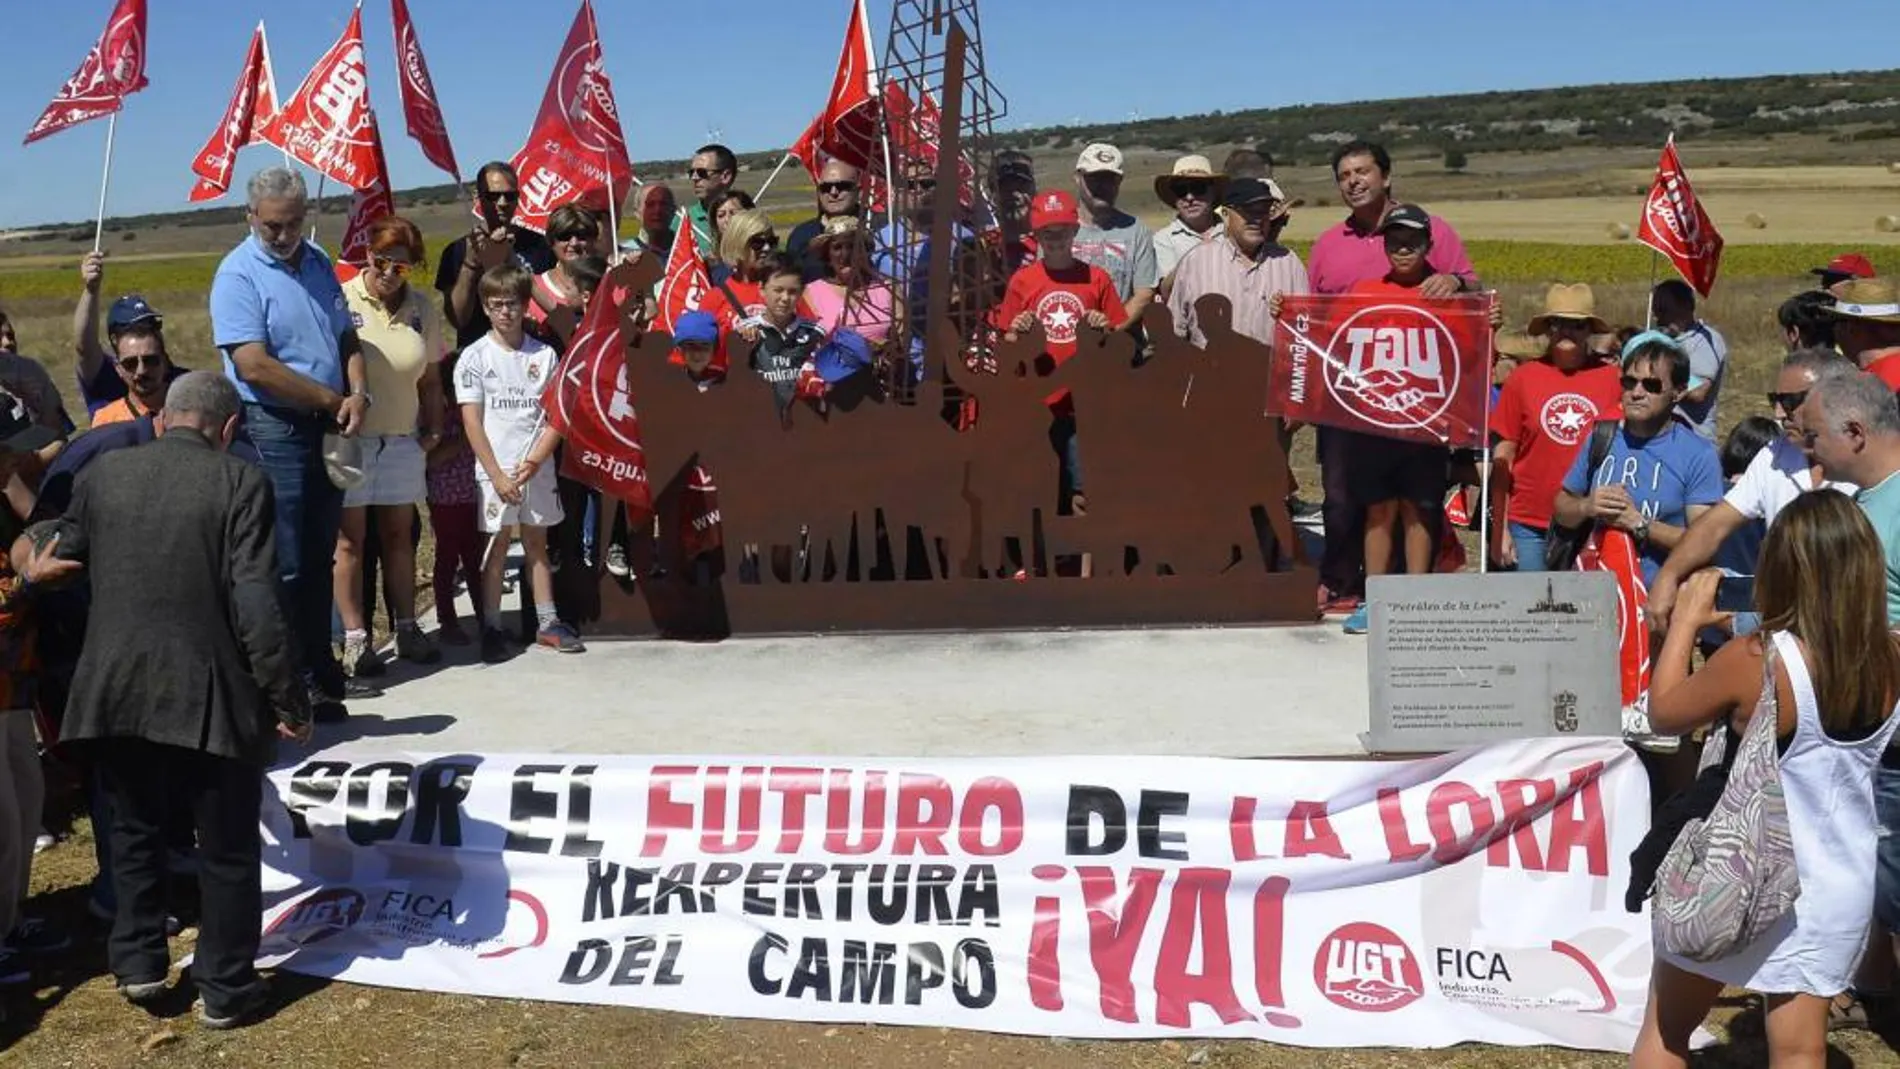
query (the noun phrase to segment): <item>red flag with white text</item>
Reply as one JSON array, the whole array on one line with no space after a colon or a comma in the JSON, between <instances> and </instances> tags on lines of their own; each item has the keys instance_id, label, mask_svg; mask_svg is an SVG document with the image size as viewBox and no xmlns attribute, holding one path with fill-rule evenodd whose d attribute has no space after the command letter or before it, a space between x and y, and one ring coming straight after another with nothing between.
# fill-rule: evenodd
<instances>
[{"instance_id":1,"label":"red flag with white text","mask_svg":"<svg viewBox=\"0 0 1900 1069\"><path fill-rule=\"evenodd\" d=\"M521 198L513 222L529 229L542 230L554 209L575 201L604 211L610 201L618 211L635 179L611 84L605 72L593 9L589 0L583 1L555 64L532 133L511 162L519 177Z\"/></svg>"},{"instance_id":2,"label":"red flag with white text","mask_svg":"<svg viewBox=\"0 0 1900 1069\"><path fill-rule=\"evenodd\" d=\"M1633 538L1628 532L1598 524L1578 555L1576 567L1579 571L1605 571L1613 576L1618 596L1619 671L1622 703L1628 706L1649 690L1652 669L1651 632L1646 620L1647 593L1640 556Z\"/></svg>"},{"instance_id":3,"label":"red flag with white text","mask_svg":"<svg viewBox=\"0 0 1900 1069\"><path fill-rule=\"evenodd\" d=\"M190 192L189 199L194 202L212 199L228 192L236 157L241 148L260 140L261 130L278 108L273 72L270 66L264 26L261 20L253 32L243 66L220 124L194 159L190 169L200 178Z\"/></svg>"},{"instance_id":4,"label":"red flag with white text","mask_svg":"<svg viewBox=\"0 0 1900 1069\"><path fill-rule=\"evenodd\" d=\"M147 11L145 0L119 0L109 18L104 32L27 133L22 143L28 144L82 122L115 113L123 107L124 97L149 85L145 76ZM15 50L29 46L16 39Z\"/></svg>"},{"instance_id":5,"label":"red flag with white text","mask_svg":"<svg viewBox=\"0 0 1900 1069\"><path fill-rule=\"evenodd\" d=\"M565 439L562 466L563 473L627 504L631 511L645 513L652 507L637 416L629 396L625 372L626 357L621 305L613 298L620 288L605 281L598 287L571 339L560 371L544 392L542 403L551 427Z\"/></svg>"},{"instance_id":6,"label":"red flag with white text","mask_svg":"<svg viewBox=\"0 0 1900 1069\"><path fill-rule=\"evenodd\" d=\"M355 191L347 223L339 246L338 261L360 267L367 264L369 257L369 226L378 220L394 213L393 191L380 136L379 127L373 111L370 116L369 133L373 149L374 168L367 185Z\"/></svg>"},{"instance_id":7,"label":"red flag with white text","mask_svg":"<svg viewBox=\"0 0 1900 1069\"><path fill-rule=\"evenodd\" d=\"M855 0L826 105L794 145L792 153L815 176L827 158L837 157L862 170L875 155L877 108L876 73L865 0Z\"/></svg>"},{"instance_id":8,"label":"red flag with white text","mask_svg":"<svg viewBox=\"0 0 1900 1069\"><path fill-rule=\"evenodd\" d=\"M1267 414L1386 437L1451 446L1479 446L1483 440L1493 341L1489 320L1492 294L1481 294L1437 299L1379 294L1287 295L1275 324Z\"/></svg>"},{"instance_id":9,"label":"red flag with white text","mask_svg":"<svg viewBox=\"0 0 1900 1069\"><path fill-rule=\"evenodd\" d=\"M405 0L392 0L396 60L399 72L398 84L408 134L417 142L426 158L434 165L460 180L459 172L445 122L413 21L410 16Z\"/></svg>"},{"instance_id":10,"label":"red flag with white text","mask_svg":"<svg viewBox=\"0 0 1900 1069\"><path fill-rule=\"evenodd\" d=\"M1663 150L1652 188L1647 196L1636 236L1637 240L1667 257L1682 277L1704 298L1708 297L1717 277L1724 241L1695 194L1677 153L1672 133Z\"/></svg>"},{"instance_id":11,"label":"red flag with white text","mask_svg":"<svg viewBox=\"0 0 1900 1069\"><path fill-rule=\"evenodd\" d=\"M376 168L359 8L353 12L338 41L320 57L298 89L263 129L261 140L282 147L290 156L351 189L362 189L373 180Z\"/></svg>"},{"instance_id":12,"label":"red flag with white text","mask_svg":"<svg viewBox=\"0 0 1900 1069\"><path fill-rule=\"evenodd\" d=\"M658 322L660 327L670 334L684 314L698 309L711 287L710 277L697 252L696 244L690 225L680 225L676 229L658 296Z\"/></svg>"}]
</instances>

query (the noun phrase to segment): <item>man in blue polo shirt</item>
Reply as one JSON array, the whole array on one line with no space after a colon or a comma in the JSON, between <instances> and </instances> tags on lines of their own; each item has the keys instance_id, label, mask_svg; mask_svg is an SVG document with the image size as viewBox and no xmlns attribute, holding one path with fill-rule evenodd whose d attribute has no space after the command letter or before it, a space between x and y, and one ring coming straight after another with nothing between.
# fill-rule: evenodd
<instances>
[{"instance_id":1,"label":"man in blue polo shirt","mask_svg":"<svg viewBox=\"0 0 1900 1069\"><path fill-rule=\"evenodd\" d=\"M339 282L327 254L303 238L308 192L301 176L287 168L271 168L254 175L248 184L248 221L253 234L224 258L215 275L210 299L213 339L224 355L224 369L244 401L244 425L274 486L276 554L294 642L298 647L317 720L336 721L347 716L343 698L373 694L366 684L353 691L331 649L332 562L344 495L328 478L322 456L324 435L333 431L353 437L373 400L367 392L364 359Z\"/></svg>"}]
</instances>

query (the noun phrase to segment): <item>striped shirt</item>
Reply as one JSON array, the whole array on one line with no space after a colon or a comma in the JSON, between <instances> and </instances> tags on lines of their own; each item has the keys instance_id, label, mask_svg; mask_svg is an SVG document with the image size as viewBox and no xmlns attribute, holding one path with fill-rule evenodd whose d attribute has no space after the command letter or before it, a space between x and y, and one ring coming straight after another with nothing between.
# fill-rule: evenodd
<instances>
[{"instance_id":1,"label":"striped shirt","mask_svg":"<svg viewBox=\"0 0 1900 1069\"><path fill-rule=\"evenodd\" d=\"M1189 251L1176 268L1173 288L1168 302L1176 334L1203 348L1207 340L1197 321L1194 304L1205 295L1225 296L1231 305L1233 332L1271 346L1274 327L1269 305L1274 294L1304 294L1309 292L1308 274L1298 255L1281 245L1265 245L1256 258L1247 256L1224 234Z\"/></svg>"}]
</instances>

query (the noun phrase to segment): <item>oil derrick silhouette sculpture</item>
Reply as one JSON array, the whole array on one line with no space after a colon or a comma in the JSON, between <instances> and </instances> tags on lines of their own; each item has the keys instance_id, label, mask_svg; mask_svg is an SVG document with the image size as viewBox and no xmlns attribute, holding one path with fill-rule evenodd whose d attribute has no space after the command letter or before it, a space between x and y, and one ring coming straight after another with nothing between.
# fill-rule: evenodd
<instances>
[{"instance_id":1,"label":"oil derrick silhouette sculpture","mask_svg":"<svg viewBox=\"0 0 1900 1069\"><path fill-rule=\"evenodd\" d=\"M597 633L699 638L769 633L1312 622L1316 577L1302 554L1284 503L1289 491L1286 460L1265 410L1270 349L1231 330L1227 302L1209 297L1196 306L1207 348L1177 339L1167 309L1151 305L1143 321L1158 353L1139 367L1127 333L1083 331L1077 356L1052 370L1039 327L1009 343L989 327L989 311L1002 291L1001 262L980 254L981 232L994 225L986 199L992 126L1005 107L984 72L975 0L898 0L882 77L912 102L931 100L935 128L922 137L912 116L883 116L908 127L889 139L892 175L935 174L937 182L890 182L890 210L915 236L890 248L890 273L910 303L908 326L926 338L920 376L902 355L844 381L822 405L800 400L782 415L772 388L749 368L749 345L730 338L730 370L723 384L704 390L668 359L671 339L624 319L625 383L637 416L655 514L630 516L630 581L571 564L557 576L561 606ZM1057 516L1059 461L1051 443L1048 397L1063 387L1073 392L1087 493L1087 515ZM706 496L688 489L696 467L709 474L717 495L717 547L690 558L681 535ZM643 292L661 270L649 259L616 268L599 292ZM614 509L601 508L597 545L607 545Z\"/></svg>"}]
</instances>

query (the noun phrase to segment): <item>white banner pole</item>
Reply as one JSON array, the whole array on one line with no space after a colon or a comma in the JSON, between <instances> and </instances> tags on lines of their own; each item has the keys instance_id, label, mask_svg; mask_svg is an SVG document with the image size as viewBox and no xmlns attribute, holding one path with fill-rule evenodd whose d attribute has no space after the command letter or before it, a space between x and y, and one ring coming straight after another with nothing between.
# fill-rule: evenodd
<instances>
[{"instance_id":1,"label":"white banner pole","mask_svg":"<svg viewBox=\"0 0 1900 1069\"><path fill-rule=\"evenodd\" d=\"M93 252L102 251L103 224L105 215L113 159L118 111L114 111L109 117L102 176L96 216L95 237Z\"/></svg>"},{"instance_id":2,"label":"white banner pole","mask_svg":"<svg viewBox=\"0 0 1900 1069\"><path fill-rule=\"evenodd\" d=\"M795 158L789 151L781 160L755 195L755 200L763 199L770 187L788 163Z\"/></svg>"}]
</instances>

